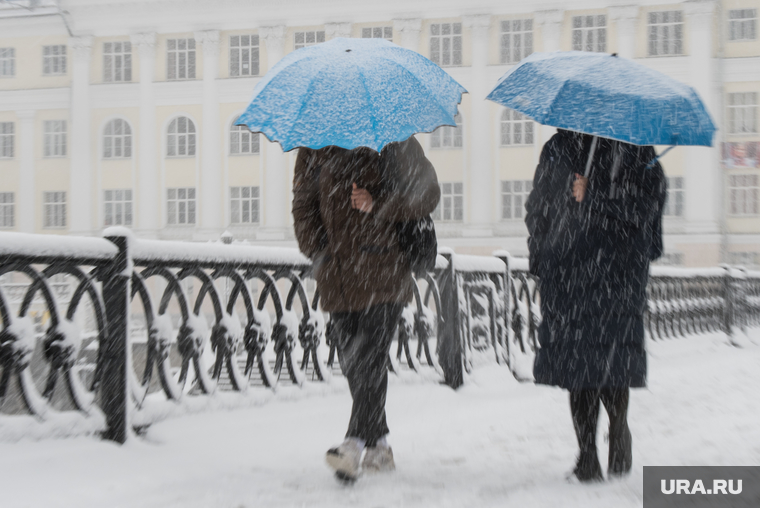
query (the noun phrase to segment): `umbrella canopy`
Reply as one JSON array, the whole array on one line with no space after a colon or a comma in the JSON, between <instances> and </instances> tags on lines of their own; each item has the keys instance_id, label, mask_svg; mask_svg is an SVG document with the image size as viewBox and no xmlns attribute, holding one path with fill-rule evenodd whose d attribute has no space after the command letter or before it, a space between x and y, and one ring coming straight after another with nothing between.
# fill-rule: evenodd
<instances>
[{"instance_id":1,"label":"umbrella canopy","mask_svg":"<svg viewBox=\"0 0 760 508\"><path fill-rule=\"evenodd\" d=\"M520 112L542 124L640 145L694 145L711 146L715 127L705 107L694 89L659 72L629 60L606 54L573 51L569 52L536 53L523 60L504 75L486 98L497 103Z\"/></svg>"},{"instance_id":2,"label":"umbrella canopy","mask_svg":"<svg viewBox=\"0 0 760 508\"><path fill-rule=\"evenodd\" d=\"M328 42L300 49L288 55L275 65L255 87L251 103L235 124L247 126L251 131L264 133L270 140L280 142L285 152L297 147L320 148L331 145L349 149L365 146L379 151L390 142L401 141L418 132L430 132L442 125L456 126L454 117L465 89L438 66L418 53L403 48L383 39L357 39L337 38Z\"/></svg>"}]
</instances>

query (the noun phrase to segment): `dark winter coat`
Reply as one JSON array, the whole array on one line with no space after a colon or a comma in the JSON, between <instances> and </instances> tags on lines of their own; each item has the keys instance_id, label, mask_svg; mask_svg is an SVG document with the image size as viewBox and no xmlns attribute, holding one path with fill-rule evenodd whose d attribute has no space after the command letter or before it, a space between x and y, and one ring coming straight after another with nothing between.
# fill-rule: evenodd
<instances>
[{"instance_id":1,"label":"dark winter coat","mask_svg":"<svg viewBox=\"0 0 760 508\"><path fill-rule=\"evenodd\" d=\"M421 145L413 138L386 146L380 154L367 148L348 150L336 147L328 147L317 150L301 148L295 163L293 209L295 233L301 251L312 260L322 308L327 311L359 311L374 305L388 303L406 303L412 299L412 281L409 261L399 248L396 223L416 219L432 213L440 198L440 190L433 166L425 156ZM350 208L353 183L368 190L373 198L373 209L369 214Z\"/></svg>"},{"instance_id":2,"label":"dark winter coat","mask_svg":"<svg viewBox=\"0 0 760 508\"><path fill-rule=\"evenodd\" d=\"M542 318L538 333L540 348L535 359L534 372L536 382L574 390L607 387L643 387L646 382L646 359L643 320L650 261L662 255L661 217L666 194L666 181L659 162L645 168L656 156L653 148L599 139L584 201L577 203L571 193L575 173L584 174L592 137L560 130L543 148L534 179L533 189L526 203L526 221L529 231L530 271L539 278ZM620 161L614 185L611 176L616 150Z\"/></svg>"}]
</instances>

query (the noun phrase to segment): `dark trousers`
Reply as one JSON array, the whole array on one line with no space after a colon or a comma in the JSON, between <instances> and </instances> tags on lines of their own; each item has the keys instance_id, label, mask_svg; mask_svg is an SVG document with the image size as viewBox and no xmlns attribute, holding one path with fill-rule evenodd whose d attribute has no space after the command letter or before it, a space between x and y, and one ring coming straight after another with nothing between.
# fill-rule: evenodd
<instances>
[{"instance_id":1,"label":"dark trousers","mask_svg":"<svg viewBox=\"0 0 760 508\"><path fill-rule=\"evenodd\" d=\"M403 304L383 304L370 307L360 312L332 312L331 317L336 336L341 368L348 381L353 401L351 416L346 437L354 437L364 440L367 446L375 446L378 440L388 433L385 410L388 376L388 366L390 346L404 306Z\"/></svg>"},{"instance_id":2,"label":"dark trousers","mask_svg":"<svg viewBox=\"0 0 760 508\"><path fill-rule=\"evenodd\" d=\"M631 436L627 421L627 414L630 388L605 388L576 391L570 391L570 403L573 422L581 454L581 461L592 460L597 457L596 434L599 412L600 400L608 414L610 423L609 432L610 449L609 456L609 467L611 472L616 473L627 472L631 467Z\"/></svg>"}]
</instances>

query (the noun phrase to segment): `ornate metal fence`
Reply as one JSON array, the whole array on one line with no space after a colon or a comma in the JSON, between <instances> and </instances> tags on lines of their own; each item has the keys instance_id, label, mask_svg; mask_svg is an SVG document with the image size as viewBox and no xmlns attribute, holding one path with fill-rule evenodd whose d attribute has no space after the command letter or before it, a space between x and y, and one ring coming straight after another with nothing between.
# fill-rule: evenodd
<instances>
[{"instance_id":1,"label":"ornate metal fence","mask_svg":"<svg viewBox=\"0 0 760 508\"><path fill-rule=\"evenodd\" d=\"M117 227L101 239L0 233L0 414L32 414L43 420L56 414L75 412L99 422L104 437L123 443L131 427L140 428L159 420L168 409L188 400L212 400L221 392L244 398L256 389L323 381L340 372L338 352L331 337L329 320L319 308L319 296L310 277L311 263L295 249L140 240ZM441 377L452 387L460 386L469 372L482 363L506 364L518 379L529 379L540 320L540 296L536 280L527 272L527 261L498 252L494 257L457 255L442 249L433 273L418 274L414 300L403 314L391 356L391 369L400 374L406 371ZM653 268L649 291L648 328L652 337L660 338L760 324L760 274L723 268L696 271Z\"/></svg>"}]
</instances>

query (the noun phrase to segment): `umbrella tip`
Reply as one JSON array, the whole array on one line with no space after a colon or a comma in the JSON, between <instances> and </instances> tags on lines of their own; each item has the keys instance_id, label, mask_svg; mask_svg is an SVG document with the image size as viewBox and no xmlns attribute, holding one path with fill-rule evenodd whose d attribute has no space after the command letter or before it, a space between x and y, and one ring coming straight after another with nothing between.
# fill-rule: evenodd
<instances>
[{"instance_id":1,"label":"umbrella tip","mask_svg":"<svg viewBox=\"0 0 760 508\"><path fill-rule=\"evenodd\" d=\"M614 57L618 57L618 53L612 53L611 56Z\"/></svg>"},{"instance_id":2,"label":"umbrella tip","mask_svg":"<svg viewBox=\"0 0 760 508\"><path fill-rule=\"evenodd\" d=\"M350 52L353 50L349 49L346 49L345 52Z\"/></svg>"}]
</instances>

